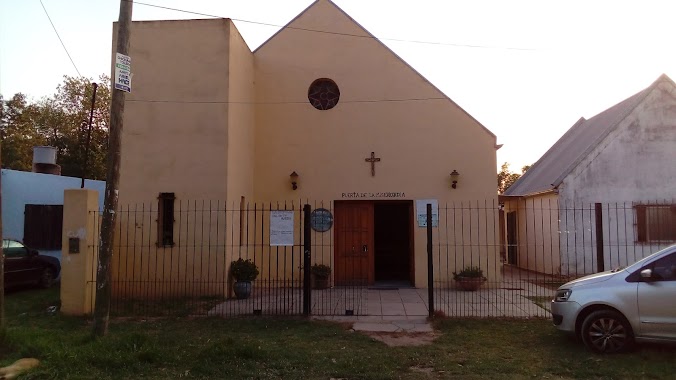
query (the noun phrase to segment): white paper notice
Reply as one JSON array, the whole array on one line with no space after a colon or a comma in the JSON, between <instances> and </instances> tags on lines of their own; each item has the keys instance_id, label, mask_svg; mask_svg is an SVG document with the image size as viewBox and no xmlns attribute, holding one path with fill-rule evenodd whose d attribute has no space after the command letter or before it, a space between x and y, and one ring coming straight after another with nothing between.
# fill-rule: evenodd
<instances>
[{"instance_id":1,"label":"white paper notice","mask_svg":"<svg viewBox=\"0 0 676 380\"><path fill-rule=\"evenodd\" d=\"M294 242L294 211L271 211L270 218L270 246L293 246Z\"/></svg>"},{"instance_id":2,"label":"white paper notice","mask_svg":"<svg viewBox=\"0 0 676 380\"><path fill-rule=\"evenodd\" d=\"M420 227L427 227L427 204L432 204L432 227L438 227L439 215L438 201L435 199L427 199L425 200L416 200L416 213L418 225Z\"/></svg>"}]
</instances>

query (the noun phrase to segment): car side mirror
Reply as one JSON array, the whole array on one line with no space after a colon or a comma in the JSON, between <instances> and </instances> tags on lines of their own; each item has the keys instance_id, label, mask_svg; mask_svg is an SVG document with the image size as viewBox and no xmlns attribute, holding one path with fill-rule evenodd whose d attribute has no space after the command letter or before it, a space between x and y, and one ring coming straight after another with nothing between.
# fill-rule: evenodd
<instances>
[{"instance_id":1,"label":"car side mirror","mask_svg":"<svg viewBox=\"0 0 676 380\"><path fill-rule=\"evenodd\" d=\"M640 275L641 278L649 281L653 279L652 273L652 269L643 269L645 270L641 270Z\"/></svg>"}]
</instances>

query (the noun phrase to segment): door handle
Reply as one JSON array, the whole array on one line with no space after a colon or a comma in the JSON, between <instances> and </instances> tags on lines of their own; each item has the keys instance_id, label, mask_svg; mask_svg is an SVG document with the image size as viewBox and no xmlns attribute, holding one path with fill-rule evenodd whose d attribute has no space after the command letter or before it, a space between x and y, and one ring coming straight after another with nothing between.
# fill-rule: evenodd
<instances>
[{"instance_id":1,"label":"door handle","mask_svg":"<svg viewBox=\"0 0 676 380\"><path fill-rule=\"evenodd\" d=\"M367 251L368 253L368 247L367 245L363 245L362 250L362 251L366 253Z\"/></svg>"}]
</instances>

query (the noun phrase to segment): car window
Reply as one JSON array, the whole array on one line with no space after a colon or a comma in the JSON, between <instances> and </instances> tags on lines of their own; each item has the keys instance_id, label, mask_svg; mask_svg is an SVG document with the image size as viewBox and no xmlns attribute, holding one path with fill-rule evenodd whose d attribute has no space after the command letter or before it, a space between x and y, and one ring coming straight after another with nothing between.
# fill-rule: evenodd
<instances>
[{"instance_id":1,"label":"car window","mask_svg":"<svg viewBox=\"0 0 676 380\"><path fill-rule=\"evenodd\" d=\"M6 257L18 257L27 256L28 252L24 245L16 241L12 240L3 240L3 252Z\"/></svg>"},{"instance_id":2,"label":"car window","mask_svg":"<svg viewBox=\"0 0 676 380\"><path fill-rule=\"evenodd\" d=\"M6 248L24 248L24 245L16 241L10 240L9 241L8 239Z\"/></svg>"},{"instance_id":3,"label":"car window","mask_svg":"<svg viewBox=\"0 0 676 380\"><path fill-rule=\"evenodd\" d=\"M652 275L654 280L661 281L676 281L676 254L671 254L656 261L649 266L650 269L652 269Z\"/></svg>"}]
</instances>

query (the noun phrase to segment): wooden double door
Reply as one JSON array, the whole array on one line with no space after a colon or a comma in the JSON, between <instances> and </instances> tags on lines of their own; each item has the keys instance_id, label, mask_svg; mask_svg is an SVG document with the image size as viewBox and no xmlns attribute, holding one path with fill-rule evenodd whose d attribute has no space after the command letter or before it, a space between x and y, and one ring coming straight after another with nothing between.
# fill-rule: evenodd
<instances>
[{"instance_id":1,"label":"wooden double door","mask_svg":"<svg viewBox=\"0 0 676 380\"><path fill-rule=\"evenodd\" d=\"M413 265L412 210L412 201L336 201L334 207L335 232L334 278L336 285L355 285L359 286L372 285L377 281L407 281L412 283L414 270Z\"/></svg>"}]
</instances>

